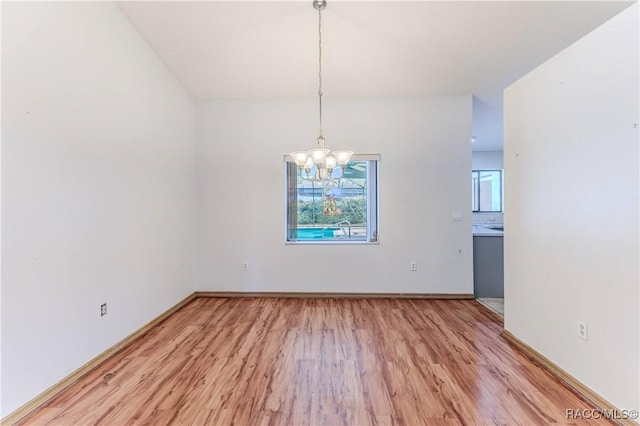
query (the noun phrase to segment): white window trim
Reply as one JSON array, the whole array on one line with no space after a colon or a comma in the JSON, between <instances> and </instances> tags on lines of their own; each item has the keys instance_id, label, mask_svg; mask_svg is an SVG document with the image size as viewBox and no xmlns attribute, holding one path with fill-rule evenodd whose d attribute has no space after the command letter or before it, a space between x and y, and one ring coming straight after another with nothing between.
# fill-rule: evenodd
<instances>
[{"instance_id":1,"label":"white window trim","mask_svg":"<svg viewBox=\"0 0 640 426\"><path fill-rule=\"evenodd\" d=\"M378 163L381 159L381 155L379 154L353 154L350 161L378 161ZM286 154L285 156L284 154L283 160L285 163L294 162L293 157L289 156L291 155Z\"/></svg>"}]
</instances>

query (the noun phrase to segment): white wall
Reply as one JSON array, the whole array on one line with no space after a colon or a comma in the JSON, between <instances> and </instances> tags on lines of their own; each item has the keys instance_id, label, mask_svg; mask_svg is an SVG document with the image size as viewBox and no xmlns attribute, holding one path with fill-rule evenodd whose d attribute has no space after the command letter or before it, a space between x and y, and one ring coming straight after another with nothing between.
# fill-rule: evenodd
<instances>
[{"instance_id":1,"label":"white wall","mask_svg":"<svg viewBox=\"0 0 640 426\"><path fill-rule=\"evenodd\" d=\"M474 151L472 155L472 166L473 170L503 170L503 151ZM473 224L499 224L503 223L503 213L473 213Z\"/></svg>"},{"instance_id":2,"label":"white wall","mask_svg":"<svg viewBox=\"0 0 640 426\"><path fill-rule=\"evenodd\" d=\"M503 167L503 151L474 151L472 154L472 168L475 170L501 170Z\"/></svg>"},{"instance_id":3,"label":"white wall","mask_svg":"<svg viewBox=\"0 0 640 426\"><path fill-rule=\"evenodd\" d=\"M485 94L475 94L473 97L472 107L473 113L473 122L472 126L474 139L474 150L478 151L489 152L501 151L503 148L503 113L502 96L489 95Z\"/></svg>"},{"instance_id":4,"label":"white wall","mask_svg":"<svg viewBox=\"0 0 640 426\"><path fill-rule=\"evenodd\" d=\"M313 99L249 100L223 100L201 101L197 103L198 237L197 286L199 290L335 292L473 293L471 216L467 213L459 223L451 220L452 210L470 212L471 128L471 97L325 99L325 133L328 148L348 147L359 153L379 153L380 245L329 245L317 246L285 245L285 184L283 155L292 151L313 147L317 136L317 101ZM418 272L410 272L408 263L413 260L418 261ZM250 271L241 272L242 260L249 261Z\"/></svg>"},{"instance_id":5,"label":"white wall","mask_svg":"<svg viewBox=\"0 0 640 426\"><path fill-rule=\"evenodd\" d=\"M2 7L2 303L2 416L6 415L193 292L193 266L195 210L195 133L194 103L114 4L67 2L43 3L3 2ZM99 306L107 301L109 314L100 318Z\"/></svg>"},{"instance_id":6,"label":"white wall","mask_svg":"<svg viewBox=\"0 0 640 426\"><path fill-rule=\"evenodd\" d=\"M636 3L508 88L505 93L505 165L506 199L505 220L508 231L505 235L505 328L619 408L639 409L639 280L639 138L637 125L639 116L638 97L638 7ZM578 320L588 322L589 341L581 340L577 335Z\"/></svg>"}]
</instances>

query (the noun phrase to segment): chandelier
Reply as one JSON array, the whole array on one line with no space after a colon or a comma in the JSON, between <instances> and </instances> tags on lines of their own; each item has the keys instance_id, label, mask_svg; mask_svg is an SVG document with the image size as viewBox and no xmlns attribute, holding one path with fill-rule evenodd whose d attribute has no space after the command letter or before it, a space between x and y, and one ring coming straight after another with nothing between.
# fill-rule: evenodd
<instances>
[{"instance_id":1,"label":"chandelier","mask_svg":"<svg viewBox=\"0 0 640 426\"><path fill-rule=\"evenodd\" d=\"M325 138L323 137L322 122L322 27L322 21L321 12L325 9L327 4L326 0L313 0L313 6L318 12L318 24L319 44L318 67L319 71L318 76L319 80L318 89L319 111L319 135L316 141L316 148L305 151L297 151L290 154L300 171L300 175L304 180L323 181L331 180L342 177L345 167L350 160L353 153L352 151L342 150L331 151L325 147Z\"/></svg>"}]
</instances>

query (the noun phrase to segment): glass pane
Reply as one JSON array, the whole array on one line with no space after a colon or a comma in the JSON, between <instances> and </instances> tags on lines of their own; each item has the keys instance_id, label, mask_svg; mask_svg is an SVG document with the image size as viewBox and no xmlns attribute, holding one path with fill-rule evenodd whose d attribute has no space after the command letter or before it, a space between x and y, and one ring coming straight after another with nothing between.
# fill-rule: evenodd
<instances>
[{"instance_id":1,"label":"glass pane","mask_svg":"<svg viewBox=\"0 0 640 426\"><path fill-rule=\"evenodd\" d=\"M340 170L334 171L332 180L321 182L310 180L305 172L300 170L294 165L287 168L290 174L288 180L289 189L288 196L288 241L365 241L374 239L368 237L367 224L370 186L367 178L370 167L375 167L375 162L365 161L351 161L346 166L344 172L340 177ZM309 174L313 176L315 169Z\"/></svg>"},{"instance_id":2,"label":"glass pane","mask_svg":"<svg viewBox=\"0 0 640 426\"><path fill-rule=\"evenodd\" d=\"M501 200L502 186L501 171L479 171L478 174L479 206L479 211L492 212L498 212L502 210L502 198Z\"/></svg>"}]
</instances>

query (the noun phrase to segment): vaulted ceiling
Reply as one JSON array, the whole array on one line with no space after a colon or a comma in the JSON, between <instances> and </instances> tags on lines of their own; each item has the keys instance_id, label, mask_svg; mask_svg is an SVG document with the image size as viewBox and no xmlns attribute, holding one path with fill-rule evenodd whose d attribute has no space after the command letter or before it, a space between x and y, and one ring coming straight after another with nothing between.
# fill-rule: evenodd
<instances>
[{"instance_id":1,"label":"vaulted ceiling","mask_svg":"<svg viewBox=\"0 0 640 426\"><path fill-rule=\"evenodd\" d=\"M536 2L514 1L351 1L329 0L323 15L323 90L329 103L331 97L408 96L471 94L475 96L477 150L499 149L502 141L502 91L510 84L628 6L631 2L605 1L542 1ZM123 2L119 4L124 13L190 93L197 98L219 98L310 97L316 95L318 75L318 14L309 1L293 1Z\"/></svg>"}]
</instances>

